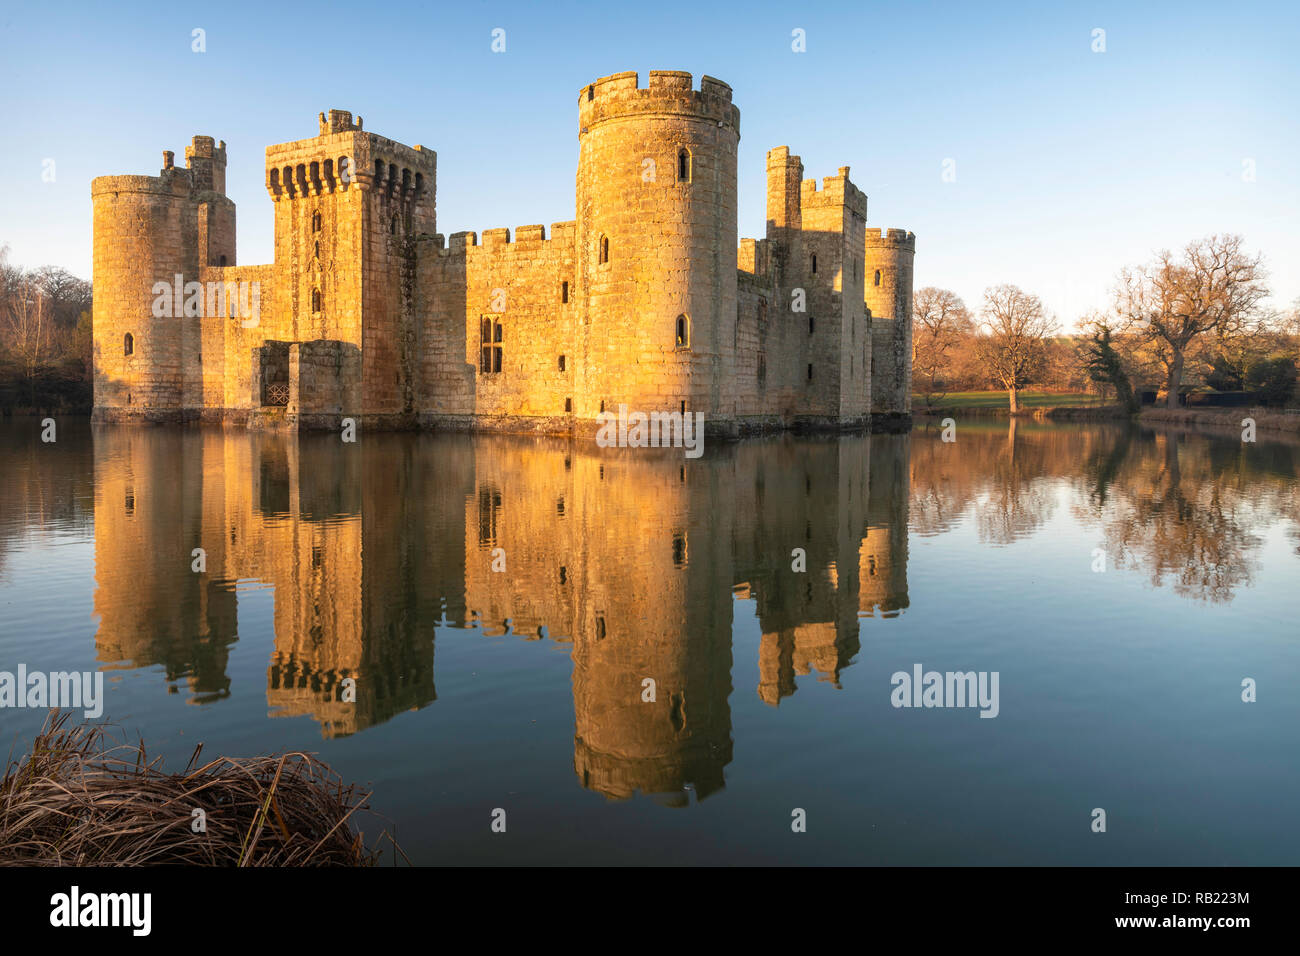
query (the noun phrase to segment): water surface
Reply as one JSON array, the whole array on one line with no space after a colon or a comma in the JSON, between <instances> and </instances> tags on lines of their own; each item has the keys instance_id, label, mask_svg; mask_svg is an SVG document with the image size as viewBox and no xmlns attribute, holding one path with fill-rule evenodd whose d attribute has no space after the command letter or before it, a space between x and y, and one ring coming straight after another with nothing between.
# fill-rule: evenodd
<instances>
[{"instance_id":1,"label":"water surface","mask_svg":"<svg viewBox=\"0 0 1300 956\"><path fill-rule=\"evenodd\" d=\"M405 851L417 863L1295 864L1300 858L1300 632L1300 445L1105 425L964 424L950 445L923 427L908 436L768 439L708 447L704 458L545 439L367 434L358 441L193 428L61 426L56 444L42 444L36 420L0 425L0 669L104 670L109 718L179 769L199 740L209 755L314 750L347 779L366 783ZM891 674L923 668L1000 674L999 716L982 720L974 708L893 708ZM21 749L44 714L2 709L0 737ZM1258 702L1241 701L1243 678L1258 682ZM493 809L506 810L507 832L490 832ZM1096 807L1107 810L1107 833L1090 831ZM791 832L794 809L806 811L807 833ZM193 572L193 548L204 548L206 573ZM355 680L356 703L341 700L346 679Z\"/></svg>"}]
</instances>

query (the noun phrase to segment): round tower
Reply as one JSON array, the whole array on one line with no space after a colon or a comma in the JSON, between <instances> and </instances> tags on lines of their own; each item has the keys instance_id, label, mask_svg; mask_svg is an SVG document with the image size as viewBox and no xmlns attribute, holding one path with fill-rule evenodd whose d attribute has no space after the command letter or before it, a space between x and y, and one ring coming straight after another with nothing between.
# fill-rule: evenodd
<instances>
[{"instance_id":1,"label":"round tower","mask_svg":"<svg viewBox=\"0 0 1300 956\"><path fill-rule=\"evenodd\" d=\"M914 234L902 229L867 228L865 239L865 304L871 314L872 345L871 386L873 413L879 415L911 415L911 388Z\"/></svg>"},{"instance_id":2,"label":"round tower","mask_svg":"<svg viewBox=\"0 0 1300 956\"><path fill-rule=\"evenodd\" d=\"M147 418L162 419L179 416L183 398L183 298L175 302L177 274L182 282L197 279L196 207L190 200L191 183L189 171L173 167L173 155L166 151L160 176L106 176L92 181L94 318L93 329L94 399L97 419ZM153 286L164 282L170 289L165 301L159 302Z\"/></svg>"},{"instance_id":3,"label":"round tower","mask_svg":"<svg viewBox=\"0 0 1300 956\"><path fill-rule=\"evenodd\" d=\"M579 365L576 417L592 420L603 408L616 414L621 402L631 411L701 411L710 422L734 417L734 399L725 386L734 368L734 324L736 320L737 168L739 117L729 85L705 75L695 91L690 73L651 70L646 88L639 88L635 71L608 76L584 87L579 96L580 154L577 173L576 280L583 323L579 336L586 360Z\"/></svg>"}]
</instances>

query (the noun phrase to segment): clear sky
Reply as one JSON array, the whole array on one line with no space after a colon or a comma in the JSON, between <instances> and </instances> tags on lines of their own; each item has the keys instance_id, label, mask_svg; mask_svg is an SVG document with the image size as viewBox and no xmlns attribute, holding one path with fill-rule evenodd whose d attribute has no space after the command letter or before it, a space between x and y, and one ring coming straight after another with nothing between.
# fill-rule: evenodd
<instances>
[{"instance_id":1,"label":"clear sky","mask_svg":"<svg viewBox=\"0 0 1300 956\"><path fill-rule=\"evenodd\" d=\"M0 239L20 265L58 264L89 278L91 238L90 180L97 175L157 173L163 148L182 153L194 133L228 142L228 193L238 205L238 259L246 265L272 260L272 211L263 183L265 146L316 135L316 114L333 107L360 113L368 130L438 151L438 227L443 233L573 219L578 91L587 81L618 71L675 68L728 81L740 110L740 236L764 233L765 150L784 143L803 158L806 176L821 178L845 164L869 197L869 223L917 233L916 284L949 287L977 307L984 286L1010 281L1040 295L1065 323L1104 303L1118 268L1211 232L1238 232L1267 257L1278 306L1300 295L1300 2L1243 2L831 3L608 2L306 3L24 3L1 0L0 77L6 91L0 158ZM492 29L505 29L506 52L492 53ZM791 50L794 29L806 31L806 53ZM193 29L205 30L206 52L192 52ZM1104 30L1105 52L1094 52L1096 29ZM946 159L956 181L943 181Z\"/></svg>"}]
</instances>

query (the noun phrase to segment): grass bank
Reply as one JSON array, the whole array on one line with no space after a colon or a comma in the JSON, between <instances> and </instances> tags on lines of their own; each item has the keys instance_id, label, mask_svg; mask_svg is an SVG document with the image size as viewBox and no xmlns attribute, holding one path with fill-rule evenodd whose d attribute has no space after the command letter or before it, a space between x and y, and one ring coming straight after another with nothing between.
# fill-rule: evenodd
<instances>
[{"instance_id":1,"label":"grass bank","mask_svg":"<svg viewBox=\"0 0 1300 956\"><path fill-rule=\"evenodd\" d=\"M1019 409L1016 416L1045 420L1104 420L1128 417L1122 407L1102 400L1098 396L1084 393L1027 391L1019 393ZM926 407L924 395L913 395L913 415L923 417L975 417L1010 418L1009 395L1004 391L951 392L936 401L933 407Z\"/></svg>"},{"instance_id":2,"label":"grass bank","mask_svg":"<svg viewBox=\"0 0 1300 956\"><path fill-rule=\"evenodd\" d=\"M1243 419L1250 418L1255 421L1257 431L1267 431L1300 435L1300 412L1288 414L1280 409L1242 408L1146 408L1141 411L1139 417L1144 424L1161 424L1190 425L1230 429L1241 432Z\"/></svg>"}]
</instances>

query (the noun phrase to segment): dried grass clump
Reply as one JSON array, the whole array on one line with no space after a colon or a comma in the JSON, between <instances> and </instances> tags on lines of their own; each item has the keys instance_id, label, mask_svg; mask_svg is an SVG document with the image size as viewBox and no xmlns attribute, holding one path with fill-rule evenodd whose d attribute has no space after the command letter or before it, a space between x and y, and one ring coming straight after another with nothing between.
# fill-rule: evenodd
<instances>
[{"instance_id":1,"label":"dried grass clump","mask_svg":"<svg viewBox=\"0 0 1300 956\"><path fill-rule=\"evenodd\" d=\"M143 744L116 744L101 725L68 726L69 712L51 712L26 758L8 762L0 788L0 866L138 866L168 864L208 866L373 866L380 851L364 847L361 833L353 831L349 821L369 800L311 754L296 752L247 759L219 758L198 766L200 743L181 774L164 773L159 758L149 761ZM206 832L193 832L196 808L205 811Z\"/></svg>"}]
</instances>

